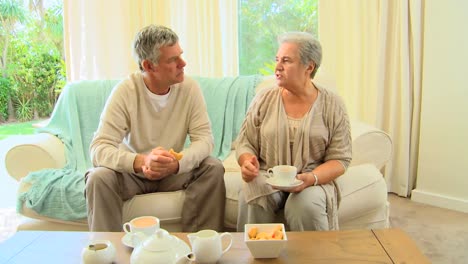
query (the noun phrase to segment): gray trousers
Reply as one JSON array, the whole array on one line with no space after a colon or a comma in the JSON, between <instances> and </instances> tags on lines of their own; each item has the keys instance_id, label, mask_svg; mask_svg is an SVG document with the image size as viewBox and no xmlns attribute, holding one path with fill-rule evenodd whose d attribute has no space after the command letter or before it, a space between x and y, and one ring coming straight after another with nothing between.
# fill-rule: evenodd
<instances>
[{"instance_id":1,"label":"gray trousers","mask_svg":"<svg viewBox=\"0 0 468 264\"><path fill-rule=\"evenodd\" d=\"M290 231L319 230L329 230L328 220L326 206L326 195L323 189L318 186L311 186L298 193L277 192L268 196L267 209L255 204L247 204L242 191L239 194L239 208L237 226L237 232L244 232L244 225L248 223L273 223L282 218L279 215L284 207L284 213L285 225Z\"/></svg>"},{"instance_id":2,"label":"gray trousers","mask_svg":"<svg viewBox=\"0 0 468 264\"><path fill-rule=\"evenodd\" d=\"M202 161L199 167L187 173L175 174L160 180L150 180L131 173L120 173L104 167L98 167L90 170L85 174L86 189L85 193L88 211L88 223L90 231L101 231L122 232L122 210L124 202L136 195L157 192L167 192L181 190L185 190L185 199L182 210L182 228L184 232L193 232L203 229L223 230L225 209L225 199L224 168L221 161L212 157L209 157Z\"/></svg>"}]
</instances>

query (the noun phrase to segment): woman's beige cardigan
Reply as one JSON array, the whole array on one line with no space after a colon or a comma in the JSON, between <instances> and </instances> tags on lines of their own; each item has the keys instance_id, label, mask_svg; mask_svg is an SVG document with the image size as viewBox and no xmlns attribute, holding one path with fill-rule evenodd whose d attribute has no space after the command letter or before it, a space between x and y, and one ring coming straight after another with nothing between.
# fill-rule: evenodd
<instances>
[{"instance_id":1,"label":"woman's beige cardigan","mask_svg":"<svg viewBox=\"0 0 468 264\"><path fill-rule=\"evenodd\" d=\"M338 160L346 170L351 160L352 145L349 120L344 103L339 96L314 83L320 92L312 107L302 120L301 124L295 135L289 136L288 120L281 97L281 88L277 87L268 88L258 94L252 102L238 136L236 149L237 159L244 153L250 153L256 155L260 164L261 176L250 182L244 184L244 195L249 203L257 203L262 206L267 205L265 196L277 191L265 183L265 175L264 171L277 165L294 165L300 173L312 171L316 167L329 160ZM340 191L334 182L319 185L325 190L327 198L327 211L330 229L334 230L338 229L338 221L337 212L340 199ZM291 136L295 137L292 152L289 144Z\"/></svg>"}]
</instances>

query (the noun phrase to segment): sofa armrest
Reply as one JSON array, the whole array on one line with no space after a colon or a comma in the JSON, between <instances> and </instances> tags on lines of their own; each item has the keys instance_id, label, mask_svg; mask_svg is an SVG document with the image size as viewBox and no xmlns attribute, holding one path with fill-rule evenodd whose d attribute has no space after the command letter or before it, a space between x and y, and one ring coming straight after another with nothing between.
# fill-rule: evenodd
<instances>
[{"instance_id":1,"label":"sofa armrest","mask_svg":"<svg viewBox=\"0 0 468 264\"><path fill-rule=\"evenodd\" d=\"M352 147L353 149L352 161L350 166L354 166L367 163L374 164L379 170L390 160L392 153L392 141L388 134L383 131L372 126L356 120L351 120Z\"/></svg>"},{"instance_id":2,"label":"sofa armrest","mask_svg":"<svg viewBox=\"0 0 468 264\"><path fill-rule=\"evenodd\" d=\"M49 133L39 133L39 134L14 137L5 139L11 141L8 145L11 146L7 151L5 155L5 167L9 175L19 181L22 178L31 172L47 168L60 168L64 166L66 161L64 144L60 139Z\"/></svg>"}]
</instances>

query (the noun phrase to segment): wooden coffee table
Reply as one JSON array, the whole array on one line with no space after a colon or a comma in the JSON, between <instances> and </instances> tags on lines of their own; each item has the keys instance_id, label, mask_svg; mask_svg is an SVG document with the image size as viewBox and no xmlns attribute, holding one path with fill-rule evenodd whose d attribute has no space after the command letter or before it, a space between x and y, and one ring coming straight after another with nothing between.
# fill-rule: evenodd
<instances>
[{"instance_id":1,"label":"wooden coffee table","mask_svg":"<svg viewBox=\"0 0 468 264\"><path fill-rule=\"evenodd\" d=\"M224 254L218 263L348 263L431 263L428 259L421 253L413 241L401 229L381 229L377 230L360 230L317 232L287 232L288 242L286 247L277 259L254 259L251 255L243 240L243 233L233 233L234 241L230 250ZM0 263L81 263L81 251L91 239L106 239L111 241L116 248L117 256L117 263L129 263L132 249L124 245L121 240L125 233L114 232L76 232L42 231L19 231L12 237L0 245ZM183 240L189 245L186 233L172 233Z\"/></svg>"}]
</instances>

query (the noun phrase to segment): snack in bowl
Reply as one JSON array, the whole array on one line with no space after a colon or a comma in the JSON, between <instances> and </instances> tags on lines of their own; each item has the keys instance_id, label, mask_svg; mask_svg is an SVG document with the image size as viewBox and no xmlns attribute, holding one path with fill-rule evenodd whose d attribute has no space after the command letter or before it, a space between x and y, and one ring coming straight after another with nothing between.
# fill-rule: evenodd
<instances>
[{"instance_id":1,"label":"snack in bowl","mask_svg":"<svg viewBox=\"0 0 468 264\"><path fill-rule=\"evenodd\" d=\"M245 230L244 235L244 240L251 253L254 258L277 258L285 246L287 242L287 238L284 226L284 224L280 223L269 223L267 224L247 224L244 226Z\"/></svg>"},{"instance_id":2,"label":"snack in bowl","mask_svg":"<svg viewBox=\"0 0 468 264\"><path fill-rule=\"evenodd\" d=\"M248 231L249 238L252 240L268 240L270 239L275 240L279 240L283 239L283 235L282 230L283 232L283 226L281 225L276 225L271 232L258 232L258 227L255 226L251 228Z\"/></svg>"},{"instance_id":3,"label":"snack in bowl","mask_svg":"<svg viewBox=\"0 0 468 264\"><path fill-rule=\"evenodd\" d=\"M183 153L180 153L176 152L171 148L169 151L170 154L174 156L177 160L181 160L183 156Z\"/></svg>"}]
</instances>

